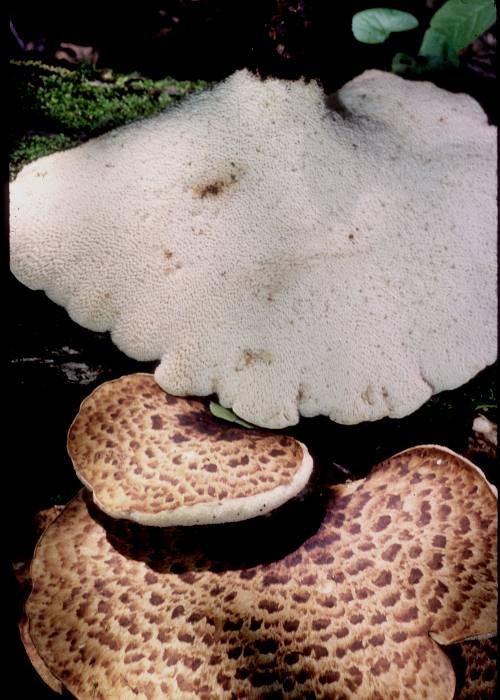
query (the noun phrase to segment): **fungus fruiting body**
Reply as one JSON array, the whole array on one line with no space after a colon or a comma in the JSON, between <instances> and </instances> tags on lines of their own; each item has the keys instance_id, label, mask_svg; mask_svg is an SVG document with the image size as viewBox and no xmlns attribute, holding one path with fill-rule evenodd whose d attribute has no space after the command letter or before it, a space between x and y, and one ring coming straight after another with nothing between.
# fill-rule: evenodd
<instances>
[{"instance_id":1,"label":"fungus fruiting body","mask_svg":"<svg viewBox=\"0 0 500 700\"><path fill-rule=\"evenodd\" d=\"M180 107L104 135L69 151L50 156L25 167L11 187L12 270L19 280L65 307L73 320L95 331L109 330L117 346L136 360L162 360L154 376L167 392L178 395L219 395L219 401L250 423L277 429L297 422L299 416L325 415L345 424L410 414L433 394L464 383L496 358L496 240L495 131L474 99L377 71L367 71L328 98L316 82L263 80L241 70L212 89L187 99Z\"/></svg>"},{"instance_id":2,"label":"fungus fruiting body","mask_svg":"<svg viewBox=\"0 0 500 700\"><path fill-rule=\"evenodd\" d=\"M51 673L39 655L33 643L29 634L29 627L27 618L24 615L19 624L19 631L22 643L29 659L34 668L42 679L55 693L62 694L63 690L63 683Z\"/></svg>"},{"instance_id":3,"label":"fungus fruiting body","mask_svg":"<svg viewBox=\"0 0 500 700\"><path fill-rule=\"evenodd\" d=\"M452 700L456 683L451 663L437 645L496 634L497 585L496 568L496 496L481 472L468 461L443 448L428 446L409 449L375 467L366 479L330 488L320 528L274 561L245 561L245 533L256 521L202 528L149 528L100 514L83 490L40 538L32 565L33 589L26 606L31 640L49 672L80 700L155 700L167 697L212 700L223 698L324 698Z\"/></svg>"},{"instance_id":4,"label":"fungus fruiting body","mask_svg":"<svg viewBox=\"0 0 500 700\"><path fill-rule=\"evenodd\" d=\"M306 446L290 437L260 430L247 430L217 420L201 402L166 394L149 374L135 374L102 384L84 401L68 435L68 450L78 477L91 490L99 507L113 517L124 517L146 525L187 525L234 521L265 514L298 494L309 480L313 464Z\"/></svg>"},{"instance_id":5,"label":"fungus fruiting body","mask_svg":"<svg viewBox=\"0 0 500 700\"><path fill-rule=\"evenodd\" d=\"M461 687L457 689L454 700L494 700L497 694L497 670L498 648L496 639L484 639L467 641L459 645L452 651L455 655L457 665L462 669Z\"/></svg>"}]
</instances>

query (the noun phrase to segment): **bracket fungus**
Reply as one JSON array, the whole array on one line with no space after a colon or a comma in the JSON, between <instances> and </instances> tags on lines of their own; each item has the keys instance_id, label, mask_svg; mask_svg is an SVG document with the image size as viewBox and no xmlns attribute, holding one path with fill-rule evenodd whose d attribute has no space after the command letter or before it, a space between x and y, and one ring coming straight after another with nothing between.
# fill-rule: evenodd
<instances>
[{"instance_id":1,"label":"bracket fungus","mask_svg":"<svg viewBox=\"0 0 500 700\"><path fill-rule=\"evenodd\" d=\"M435 393L461 385L496 359L496 131L472 97L447 92L427 82L412 82L381 71L367 71L328 97L316 82L261 80L243 69L208 91L189 98L179 107L114 131L71 150L46 157L24 168L11 187L12 270L18 279L32 289L42 289L77 322L94 331L107 331L120 349L137 360L162 360L154 375L160 386L173 395L218 394L220 402L244 419L262 427L279 428L296 423L300 416L324 415L345 424L410 414Z\"/></svg>"},{"instance_id":2,"label":"bracket fungus","mask_svg":"<svg viewBox=\"0 0 500 700\"><path fill-rule=\"evenodd\" d=\"M79 479L92 491L96 504L112 517L127 518L145 525L189 525L242 520L267 513L298 494L306 484L312 471L313 463L306 446L291 437L262 431L234 427L215 419L206 406L198 401L169 395L156 384L152 375L139 373L101 384L82 404L68 434L68 451Z\"/></svg>"},{"instance_id":3,"label":"bracket fungus","mask_svg":"<svg viewBox=\"0 0 500 700\"><path fill-rule=\"evenodd\" d=\"M19 630L21 641L28 657L33 667L42 679L55 693L62 694L64 688L60 680L53 675L47 667L39 655L33 643L29 634L29 622L24 614L19 624Z\"/></svg>"},{"instance_id":4,"label":"bracket fungus","mask_svg":"<svg viewBox=\"0 0 500 700\"><path fill-rule=\"evenodd\" d=\"M497 682L498 646L496 639L486 638L488 639L472 640L459 645L453 649L455 664L464 671L461 680L461 687L457 688L457 692L454 700L494 700L497 696Z\"/></svg>"},{"instance_id":5,"label":"bracket fungus","mask_svg":"<svg viewBox=\"0 0 500 700\"><path fill-rule=\"evenodd\" d=\"M272 561L241 563L245 529L262 519L214 527L158 529L110 518L99 512L83 489L39 540L32 565L33 590L26 604L30 638L51 674L80 700L158 700L166 697L209 700L221 698L312 698L452 700L456 682L451 663L439 647L466 639L492 636L496 633L497 595L497 497L478 467L448 450L433 445L409 449L376 466L366 479L328 488L324 516L318 530ZM228 547L228 531L237 547Z\"/></svg>"}]
</instances>

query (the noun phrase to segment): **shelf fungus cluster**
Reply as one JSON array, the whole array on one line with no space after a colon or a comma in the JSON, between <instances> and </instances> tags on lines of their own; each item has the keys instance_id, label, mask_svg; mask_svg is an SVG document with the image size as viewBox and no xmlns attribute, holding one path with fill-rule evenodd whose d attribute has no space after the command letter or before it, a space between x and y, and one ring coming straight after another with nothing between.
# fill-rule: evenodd
<instances>
[{"instance_id":1,"label":"shelf fungus cluster","mask_svg":"<svg viewBox=\"0 0 500 700\"><path fill-rule=\"evenodd\" d=\"M176 108L26 166L11 187L11 268L20 281L64 306L75 321L95 331L109 331L117 346L137 360L160 360L155 375L135 374L99 386L84 402L68 433L68 452L84 488L47 527L35 550L21 636L35 668L55 692L69 691L79 700L335 700L453 700L456 682L452 664L440 646L495 635L497 605L497 495L479 468L441 446L416 446L377 465L365 479L320 489L311 487L312 459L302 442L264 429L290 426L303 416L325 415L344 424L410 414L435 392L459 386L496 359L496 132L473 99L377 71L368 71L327 97L316 82L261 80L244 70ZM212 394L257 430L222 423L196 398Z\"/></svg>"},{"instance_id":2,"label":"shelf fungus cluster","mask_svg":"<svg viewBox=\"0 0 500 700\"><path fill-rule=\"evenodd\" d=\"M31 289L42 289L77 322L94 331L109 331L118 348L137 360L160 360L155 377L161 387L171 394L201 396L217 393L221 404L251 423L268 428L284 428L305 416L324 415L345 424L410 414L436 392L461 386L496 358L496 131L473 98L379 71L367 71L328 97L316 82L261 79L242 69L208 91L190 97L179 107L111 132L68 151L51 155L24 168L11 187L12 271Z\"/></svg>"},{"instance_id":3,"label":"shelf fungus cluster","mask_svg":"<svg viewBox=\"0 0 500 700\"><path fill-rule=\"evenodd\" d=\"M69 432L68 448L76 470L86 486L44 531L36 549L31 567L32 585L21 633L29 655L41 676L56 692L66 689L80 700L218 700L222 698L312 699L343 698L452 700L456 688L453 666L440 646L496 634L497 586L496 564L497 494L476 466L445 448L430 446L413 447L376 466L366 478L295 497L309 478L312 462L304 446L287 437L220 424L200 402L170 397L147 375L138 374L101 385L84 403Z\"/></svg>"}]
</instances>

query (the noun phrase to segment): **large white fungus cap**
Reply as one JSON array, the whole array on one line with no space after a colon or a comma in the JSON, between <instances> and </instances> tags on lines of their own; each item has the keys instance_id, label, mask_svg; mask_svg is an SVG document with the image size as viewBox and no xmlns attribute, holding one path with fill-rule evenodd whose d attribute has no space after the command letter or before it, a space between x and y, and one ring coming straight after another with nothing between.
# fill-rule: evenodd
<instances>
[{"instance_id":1,"label":"large white fungus cap","mask_svg":"<svg viewBox=\"0 0 500 700\"><path fill-rule=\"evenodd\" d=\"M377 71L367 71L327 98L317 83L262 80L241 70L211 90L192 97L176 108L117 130L71 150L46 157L24 168L11 190L12 269L20 281L64 306L75 321L95 331L110 330L117 347L138 360L162 359L155 376L165 391L179 395L218 394L220 402L254 424L278 429L296 422L300 416L324 414L343 424L410 414L434 393L459 386L496 359L496 132L474 99Z\"/></svg>"}]
</instances>

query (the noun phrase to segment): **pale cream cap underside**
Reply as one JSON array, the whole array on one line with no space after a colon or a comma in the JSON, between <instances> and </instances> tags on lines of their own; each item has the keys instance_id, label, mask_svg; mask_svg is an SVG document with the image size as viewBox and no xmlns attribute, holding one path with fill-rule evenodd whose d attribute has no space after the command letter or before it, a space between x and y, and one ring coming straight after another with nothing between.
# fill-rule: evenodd
<instances>
[{"instance_id":1,"label":"pale cream cap underside","mask_svg":"<svg viewBox=\"0 0 500 700\"><path fill-rule=\"evenodd\" d=\"M155 378L166 391L176 395L218 395L220 402L251 423L276 429L296 423L299 417L323 414L342 424L409 415L436 392L457 387L495 360L497 352L496 203L496 132L474 99L379 71L367 71L328 99L316 83L261 80L241 70L221 84L157 116L116 130L70 151L49 156L25 167L11 187L12 270L20 281L64 306L75 321L95 331L110 330L114 342L131 357L141 360L161 359Z\"/></svg>"}]
</instances>

